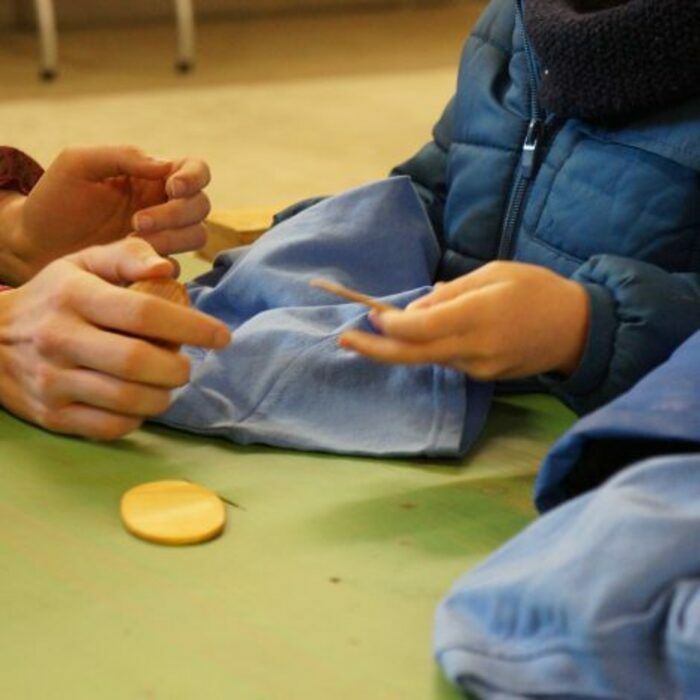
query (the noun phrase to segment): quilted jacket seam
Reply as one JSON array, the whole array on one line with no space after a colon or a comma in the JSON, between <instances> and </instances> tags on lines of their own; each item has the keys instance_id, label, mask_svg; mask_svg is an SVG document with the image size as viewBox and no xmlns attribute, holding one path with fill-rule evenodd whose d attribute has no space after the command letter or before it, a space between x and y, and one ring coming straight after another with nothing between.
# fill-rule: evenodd
<instances>
[{"instance_id":1,"label":"quilted jacket seam","mask_svg":"<svg viewBox=\"0 0 700 700\"><path fill-rule=\"evenodd\" d=\"M534 232L529 231L523 226L520 233L534 243L541 246L549 251L566 260L580 266L586 262L586 259L578 257L562 249L540 237Z\"/></svg>"},{"instance_id":2,"label":"quilted jacket seam","mask_svg":"<svg viewBox=\"0 0 700 700\"><path fill-rule=\"evenodd\" d=\"M627 132L642 143L655 144L663 147L674 153L684 155L689 152L694 156L700 158L700 152L692 148L682 148L672 143L644 135L637 131L631 129ZM668 158L655 152L646 150L642 146L623 142L615 139L614 134L606 134L596 130L590 132L590 136L604 142L639 150L656 156L665 160L671 160ZM695 172L700 172L696 169L687 166L683 166Z\"/></svg>"},{"instance_id":3,"label":"quilted jacket seam","mask_svg":"<svg viewBox=\"0 0 700 700\"><path fill-rule=\"evenodd\" d=\"M451 145L475 146L481 148L488 148L511 154L519 154L521 148L517 147L509 148L495 144L491 144L479 141L470 140L457 138L453 138Z\"/></svg>"},{"instance_id":4,"label":"quilted jacket seam","mask_svg":"<svg viewBox=\"0 0 700 700\"><path fill-rule=\"evenodd\" d=\"M500 51L509 57L511 57L522 50L519 49L512 49L496 41L490 36L482 34L479 32L472 32L469 39L475 39Z\"/></svg>"}]
</instances>

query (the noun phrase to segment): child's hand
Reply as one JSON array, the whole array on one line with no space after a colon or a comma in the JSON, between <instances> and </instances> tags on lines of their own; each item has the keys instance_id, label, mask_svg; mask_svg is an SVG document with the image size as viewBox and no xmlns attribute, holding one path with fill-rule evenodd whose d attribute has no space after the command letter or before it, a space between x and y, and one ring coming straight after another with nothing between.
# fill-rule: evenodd
<instances>
[{"instance_id":1,"label":"child's hand","mask_svg":"<svg viewBox=\"0 0 700 700\"><path fill-rule=\"evenodd\" d=\"M0 404L21 417L53 431L102 439L116 439L137 428L145 418L164 412L170 404L170 390L189 381L189 359L172 348L183 344L222 349L231 339L226 325L197 311L117 285L170 274L173 266L143 241L133 237L108 246L93 247L52 263L21 288L0 293Z\"/></svg>"},{"instance_id":2,"label":"child's hand","mask_svg":"<svg viewBox=\"0 0 700 700\"><path fill-rule=\"evenodd\" d=\"M514 262L492 262L472 273L437 287L434 291L409 305L406 310L369 315L382 336L356 331L348 331L339 338L340 345L382 362L414 364L434 363L452 366L479 380L511 379L552 371L570 375L579 364L587 337L589 318L589 300L583 286L538 266Z\"/></svg>"}]
</instances>

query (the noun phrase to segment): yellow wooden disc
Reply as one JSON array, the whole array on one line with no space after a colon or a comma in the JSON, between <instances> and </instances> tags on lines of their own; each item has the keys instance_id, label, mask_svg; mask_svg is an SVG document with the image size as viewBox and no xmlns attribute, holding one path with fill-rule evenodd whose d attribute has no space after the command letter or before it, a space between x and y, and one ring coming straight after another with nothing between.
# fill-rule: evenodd
<instances>
[{"instance_id":1,"label":"yellow wooden disc","mask_svg":"<svg viewBox=\"0 0 700 700\"><path fill-rule=\"evenodd\" d=\"M121 500L121 515L124 525L129 532L142 539L160 544L175 545L183 545L203 542L213 539L223 531L226 519L225 507L218 495L205 487L182 480L166 480L147 483L134 487L125 493Z\"/></svg>"}]
</instances>

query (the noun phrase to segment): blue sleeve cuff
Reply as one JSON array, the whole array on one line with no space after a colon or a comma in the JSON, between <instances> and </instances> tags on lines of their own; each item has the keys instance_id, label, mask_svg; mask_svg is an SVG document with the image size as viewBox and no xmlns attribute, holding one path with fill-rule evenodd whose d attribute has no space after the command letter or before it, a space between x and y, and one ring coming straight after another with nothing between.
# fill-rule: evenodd
<instances>
[{"instance_id":1,"label":"blue sleeve cuff","mask_svg":"<svg viewBox=\"0 0 700 700\"><path fill-rule=\"evenodd\" d=\"M568 377L552 373L541 376L541 381L550 391L560 396L576 409L576 397L581 397L591 393L601 384L607 374L613 353L618 321L615 309L615 303L610 292L603 286L587 282L580 282L588 293L590 304L590 317L588 335L581 362L573 374Z\"/></svg>"}]
</instances>

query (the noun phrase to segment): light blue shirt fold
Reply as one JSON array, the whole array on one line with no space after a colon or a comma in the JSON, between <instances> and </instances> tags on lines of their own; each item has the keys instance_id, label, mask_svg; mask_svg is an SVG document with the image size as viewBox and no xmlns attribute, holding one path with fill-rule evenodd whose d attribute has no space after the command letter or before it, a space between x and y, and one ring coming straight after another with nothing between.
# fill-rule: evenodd
<instances>
[{"instance_id":1,"label":"light blue shirt fold","mask_svg":"<svg viewBox=\"0 0 700 700\"><path fill-rule=\"evenodd\" d=\"M431 289L441 252L426 213L408 178L400 177L379 181L323 201L273 228L252 246L229 251L218 257L213 270L188 285L193 306L226 322L235 334L232 344L221 352L209 352L187 347L193 366L191 383L176 392L171 408L157 422L196 433L222 436L239 443L261 443L288 448L383 456L459 456L466 451L480 432L490 403L491 385L469 381L463 374L438 365L395 366L376 363L336 346L339 333L350 328L370 329L366 308L308 286L311 279L322 276L401 307Z\"/></svg>"},{"instance_id":2,"label":"light blue shirt fold","mask_svg":"<svg viewBox=\"0 0 700 700\"><path fill-rule=\"evenodd\" d=\"M689 340L668 360L621 397L580 421L553 447L540 472L536 490L539 506L551 510L458 581L436 612L435 653L447 676L462 689L486 698L700 698L700 360L700 332Z\"/></svg>"}]
</instances>

